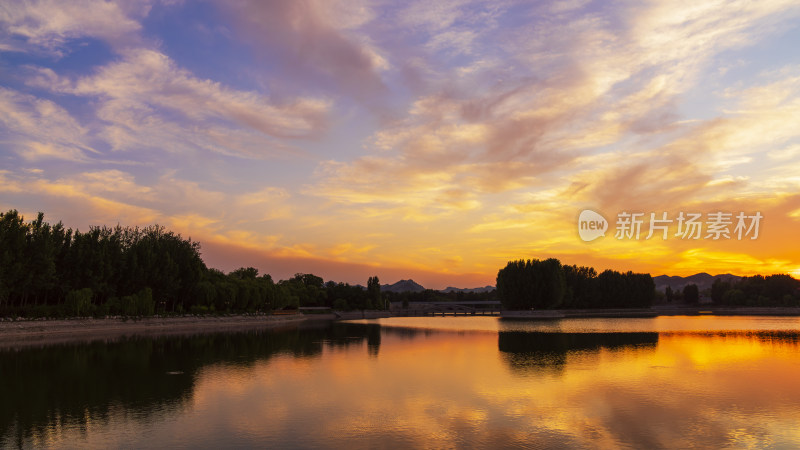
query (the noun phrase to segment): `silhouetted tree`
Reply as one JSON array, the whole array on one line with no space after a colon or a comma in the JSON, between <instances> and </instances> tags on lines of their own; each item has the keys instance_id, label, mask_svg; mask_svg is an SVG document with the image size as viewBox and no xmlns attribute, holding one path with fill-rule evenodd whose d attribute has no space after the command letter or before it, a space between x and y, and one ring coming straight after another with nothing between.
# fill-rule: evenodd
<instances>
[{"instance_id":1,"label":"silhouetted tree","mask_svg":"<svg viewBox=\"0 0 800 450\"><path fill-rule=\"evenodd\" d=\"M370 303L372 308L383 309L381 298L381 289L379 280L377 276L373 276L368 279L367 290L369 303Z\"/></svg>"},{"instance_id":2,"label":"silhouetted tree","mask_svg":"<svg viewBox=\"0 0 800 450\"><path fill-rule=\"evenodd\" d=\"M694 304L699 302L699 290L697 284L690 284L685 286L683 290L683 298L686 303L690 303Z\"/></svg>"},{"instance_id":3,"label":"silhouetted tree","mask_svg":"<svg viewBox=\"0 0 800 450\"><path fill-rule=\"evenodd\" d=\"M593 268L572 266L562 266L557 259L541 260L522 260L509 262L506 267L498 271L497 284L497 295L505 309L557 308L640 307L650 307L655 297L655 284L650 274L624 273L607 270L598 275Z\"/></svg>"}]
</instances>

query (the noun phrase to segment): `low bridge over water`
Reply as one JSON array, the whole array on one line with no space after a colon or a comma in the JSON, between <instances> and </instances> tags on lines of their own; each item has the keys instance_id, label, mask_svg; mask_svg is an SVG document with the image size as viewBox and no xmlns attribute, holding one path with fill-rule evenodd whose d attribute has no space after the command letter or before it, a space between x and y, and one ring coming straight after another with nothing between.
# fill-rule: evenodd
<instances>
[{"instance_id":1,"label":"low bridge over water","mask_svg":"<svg viewBox=\"0 0 800 450\"><path fill-rule=\"evenodd\" d=\"M448 315L499 315L501 310L501 303L498 301L469 301L459 302L410 302L407 309L399 305L392 304L392 311L395 316L435 316L439 315L443 316Z\"/></svg>"}]
</instances>

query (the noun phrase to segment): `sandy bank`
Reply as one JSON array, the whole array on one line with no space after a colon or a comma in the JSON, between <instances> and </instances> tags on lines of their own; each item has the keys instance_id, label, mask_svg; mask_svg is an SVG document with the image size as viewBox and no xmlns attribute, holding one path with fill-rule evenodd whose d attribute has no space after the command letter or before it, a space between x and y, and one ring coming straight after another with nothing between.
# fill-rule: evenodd
<instances>
[{"instance_id":1,"label":"sandy bank","mask_svg":"<svg viewBox=\"0 0 800 450\"><path fill-rule=\"evenodd\" d=\"M136 319L121 319L117 318L95 319L89 318L54 320L23 320L11 321L7 319L0 322L0 347L9 347L78 341L107 340L128 336L177 335L184 335L223 331L250 330L293 326L306 320L303 315L269 316L261 316L177 317L152 317Z\"/></svg>"}]
</instances>

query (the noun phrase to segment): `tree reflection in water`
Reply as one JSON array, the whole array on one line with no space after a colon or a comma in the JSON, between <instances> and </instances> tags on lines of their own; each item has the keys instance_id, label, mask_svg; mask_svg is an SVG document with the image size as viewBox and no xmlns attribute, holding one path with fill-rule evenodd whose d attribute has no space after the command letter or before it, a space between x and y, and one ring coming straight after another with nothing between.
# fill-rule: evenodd
<instances>
[{"instance_id":1,"label":"tree reflection in water","mask_svg":"<svg viewBox=\"0 0 800 450\"><path fill-rule=\"evenodd\" d=\"M654 349L658 342L659 334L654 332L593 333L562 333L540 332L510 331L499 331L498 336L498 347L505 362L516 372L522 372L534 370L562 370L570 353L577 352L597 352L603 349L612 350L619 350L629 347L650 348Z\"/></svg>"},{"instance_id":2,"label":"tree reflection in water","mask_svg":"<svg viewBox=\"0 0 800 450\"><path fill-rule=\"evenodd\" d=\"M107 423L111 411L122 409L129 418L146 422L180 410L191 401L199 372L204 367L218 364L248 367L279 354L288 354L298 358L315 358L321 355L324 347L342 349L366 343L369 356L378 356L381 341L380 326L372 324L328 323L314 323L279 332L271 330L160 337L132 337L103 341L0 350L0 399L0 444L22 446L25 439L51 428L78 427L82 429L93 423Z\"/></svg>"}]
</instances>

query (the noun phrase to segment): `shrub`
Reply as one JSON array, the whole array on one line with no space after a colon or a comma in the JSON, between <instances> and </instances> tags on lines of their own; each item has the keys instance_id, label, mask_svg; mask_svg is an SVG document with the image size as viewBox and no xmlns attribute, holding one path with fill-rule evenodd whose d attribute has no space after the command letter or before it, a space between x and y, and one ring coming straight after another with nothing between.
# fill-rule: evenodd
<instances>
[{"instance_id":1,"label":"shrub","mask_svg":"<svg viewBox=\"0 0 800 450\"><path fill-rule=\"evenodd\" d=\"M73 290L68 293L66 297L65 307L68 315L78 317L88 315L92 308L92 290L89 288L84 288L79 290Z\"/></svg>"},{"instance_id":2,"label":"shrub","mask_svg":"<svg viewBox=\"0 0 800 450\"><path fill-rule=\"evenodd\" d=\"M155 308L155 303L152 297L152 290L149 288L145 288L135 294L126 296L118 299L114 298L110 299L108 303L110 314L117 314L127 316L149 316L154 314Z\"/></svg>"},{"instance_id":3,"label":"shrub","mask_svg":"<svg viewBox=\"0 0 800 450\"><path fill-rule=\"evenodd\" d=\"M339 311L349 311L350 309L347 301L341 298L337 298L333 303L333 309Z\"/></svg>"}]
</instances>

